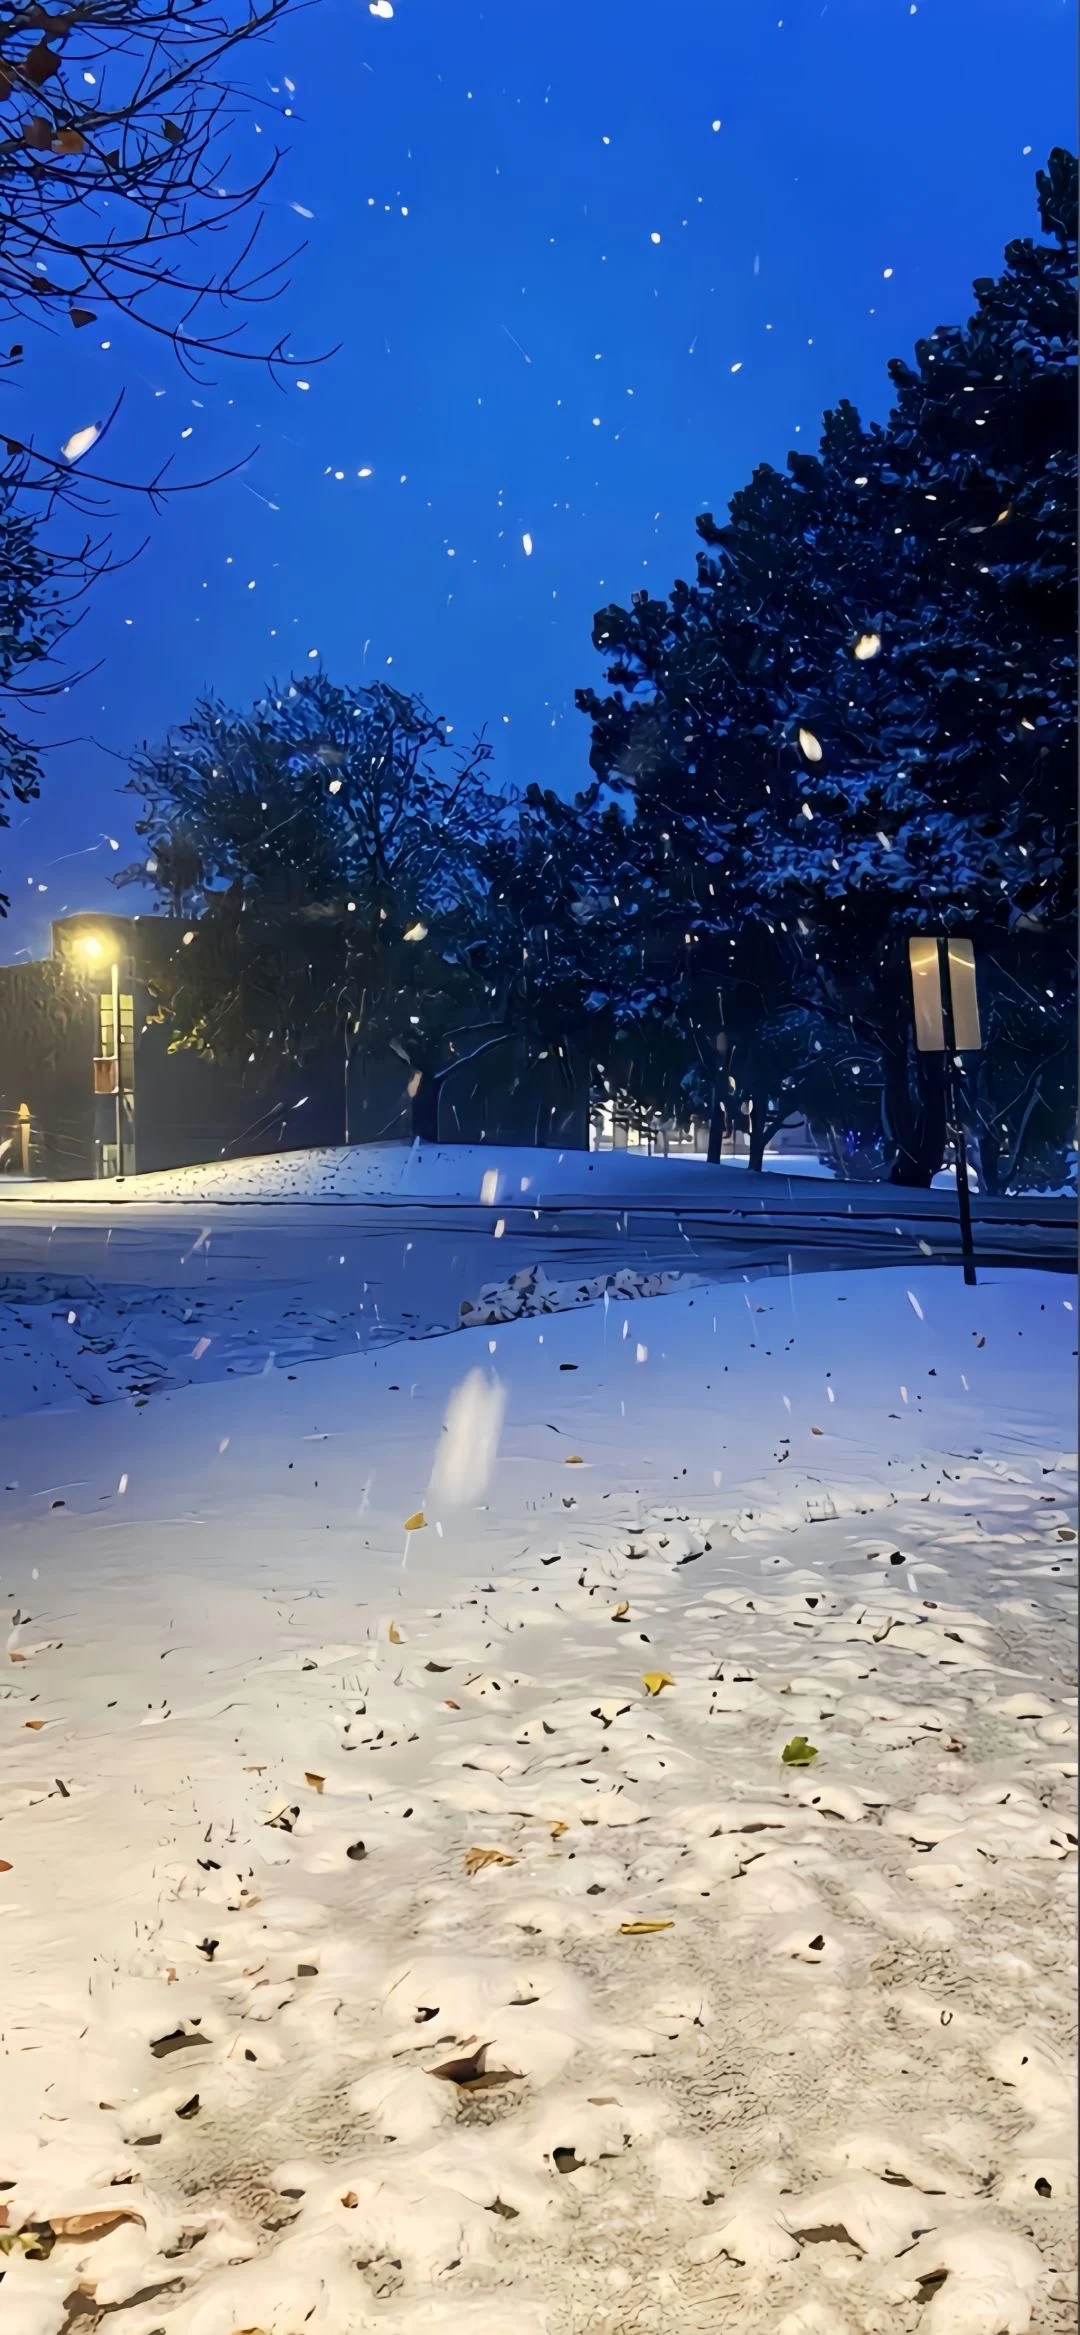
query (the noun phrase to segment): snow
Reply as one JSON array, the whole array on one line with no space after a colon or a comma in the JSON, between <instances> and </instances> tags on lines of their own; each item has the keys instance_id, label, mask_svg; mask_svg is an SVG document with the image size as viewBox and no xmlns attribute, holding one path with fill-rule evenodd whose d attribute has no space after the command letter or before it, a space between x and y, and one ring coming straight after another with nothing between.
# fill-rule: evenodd
<instances>
[{"instance_id":1,"label":"snow","mask_svg":"<svg viewBox=\"0 0 1080 2335\"><path fill-rule=\"evenodd\" d=\"M700 1154L684 1152L667 1157L629 1150L585 1151L506 1146L387 1143L290 1151L217 1161L112 1180L0 1179L0 1204L137 1206L143 1203L206 1206L397 1200L533 1207L561 1205L699 1206L706 1195L718 1206L745 1206L749 1189L762 1205L779 1205L785 1190L805 1203L809 1181L829 1188L812 1196L824 1207L876 1212L903 1208L904 1214L940 1205L931 1194L880 1184L838 1181L829 1165L812 1154L767 1153L762 1177L750 1172L744 1155L710 1166ZM955 1191L955 1171L945 1168L934 1179L935 1194ZM1016 1210L1018 1196L1036 1214L1041 1196L1022 1194L999 1204ZM1075 1205L1074 1190L1041 1198Z\"/></svg>"},{"instance_id":2,"label":"snow","mask_svg":"<svg viewBox=\"0 0 1080 2335\"><path fill-rule=\"evenodd\" d=\"M602 1304L99 1408L36 1412L3 1429L5 1646L0 1837L5 2054L0 2162L3 2335L60 2335L75 2295L127 2335L295 2335L376 2327L560 2335L634 2327L821 2335L1046 2335L1069 2324L1075 2153L1070 2025L1074 1985L1073 1314L1053 1274L988 1275L978 1289L927 1268L677 1290L635 1308L639 1340ZM780 1758L799 1735L817 1748L807 1766Z\"/></svg>"}]
</instances>

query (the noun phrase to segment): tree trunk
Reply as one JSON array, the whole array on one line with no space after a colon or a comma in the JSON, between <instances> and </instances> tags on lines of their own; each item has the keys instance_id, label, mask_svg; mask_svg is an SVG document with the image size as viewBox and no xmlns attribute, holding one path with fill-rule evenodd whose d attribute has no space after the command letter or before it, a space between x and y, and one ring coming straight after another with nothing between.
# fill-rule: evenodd
<instances>
[{"instance_id":1,"label":"tree trunk","mask_svg":"<svg viewBox=\"0 0 1080 2335\"><path fill-rule=\"evenodd\" d=\"M748 1157L748 1173L763 1173L764 1153L769 1136L772 1131L769 1127L764 1106L759 1110L755 1103L750 1116Z\"/></svg>"},{"instance_id":2,"label":"tree trunk","mask_svg":"<svg viewBox=\"0 0 1080 2335\"><path fill-rule=\"evenodd\" d=\"M714 1095L713 1105L710 1118L707 1157L707 1164L719 1164L722 1158L722 1150L724 1138L727 1131L727 1113L725 1101L718 1087Z\"/></svg>"},{"instance_id":3,"label":"tree trunk","mask_svg":"<svg viewBox=\"0 0 1080 2335\"><path fill-rule=\"evenodd\" d=\"M883 1056L882 1121L886 1142L894 1148L888 1180L893 1185L928 1189L943 1163L946 1137L945 1081L942 1058L926 1055L912 1059L902 1041Z\"/></svg>"},{"instance_id":4,"label":"tree trunk","mask_svg":"<svg viewBox=\"0 0 1080 2335\"><path fill-rule=\"evenodd\" d=\"M417 1084L411 1096L411 1130L414 1141L438 1142L439 1120L440 1078L420 1071Z\"/></svg>"}]
</instances>

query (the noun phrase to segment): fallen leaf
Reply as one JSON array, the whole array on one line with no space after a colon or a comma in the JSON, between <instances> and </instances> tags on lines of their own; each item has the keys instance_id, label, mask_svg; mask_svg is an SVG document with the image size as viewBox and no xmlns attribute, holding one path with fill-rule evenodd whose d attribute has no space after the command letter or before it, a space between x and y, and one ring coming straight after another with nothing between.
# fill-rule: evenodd
<instances>
[{"instance_id":1,"label":"fallen leaf","mask_svg":"<svg viewBox=\"0 0 1080 2335\"><path fill-rule=\"evenodd\" d=\"M466 1873L469 1878L491 1865L509 1866L518 1862L515 1857L497 1848L485 1848L476 1846L467 1850L464 1859Z\"/></svg>"},{"instance_id":2,"label":"fallen leaf","mask_svg":"<svg viewBox=\"0 0 1080 2335\"><path fill-rule=\"evenodd\" d=\"M811 1764L817 1755L817 1748L811 1745L804 1736L796 1735L782 1749L781 1756L783 1763L798 1766Z\"/></svg>"},{"instance_id":3,"label":"fallen leaf","mask_svg":"<svg viewBox=\"0 0 1080 2335\"><path fill-rule=\"evenodd\" d=\"M253 1773L260 1774L266 1772L266 1768L265 1763L261 1765L255 1765L245 1766L241 1771L245 1773Z\"/></svg>"},{"instance_id":4,"label":"fallen leaf","mask_svg":"<svg viewBox=\"0 0 1080 2335\"><path fill-rule=\"evenodd\" d=\"M57 132L52 141L52 152L62 156L76 156L86 152L86 142L81 133L73 126L69 126Z\"/></svg>"},{"instance_id":5,"label":"fallen leaf","mask_svg":"<svg viewBox=\"0 0 1080 2335\"><path fill-rule=\"evenodd\" d=\"M620 1924L619 1935L645 1935L667 1930L675 1925L672 1919L632 1921Z\"/></svg>"},{"instance_id":6,"label":"fallen leaf","mask_svg":"<svg viewBox=\"0 0 1080 2335\"><path fill-rule=\"evenodd\" d=\"M23 1723L25 1728L31 1731L39 1731L44 1727L46 1723L43 1719L38 1718L28 1720Z\"/></svg>"},{"instance_id":7,"label":"fallen leaf","mask_svg":"<svg viewBox=\"0 0 1080 2335\"><path fill-rule=\"evenodd\" d=\"M568 1466L574 1466L583 1465L584 1461L580 1455L571 1455L563 1462Z\"/></svg>"},{"instance_id":8,"label":"fallen leaf","mask_svg":"<svg viewBox=\"0 0 1080 2335\"><path fill-rule=\"evenodd\" d=\"M348 2209L355 2209L358 2205L358 2198L355 2191L350 2190L343 2194L340 2201L342 2206Z\"/></svg>"},{"instance_id":9,"label":"fallen leaf","mask_svg":"<svg viewBox=\"0 0 1080 2335\"><path fill-rule=\"evenodd\" d=\"M51 2226L57 2238L77 2239L102 2237L122 2224L131 2222L145 2228L145 2216L131 2207L115 2207L52 2217Z\"/></svg>"},{"instance_id":10,"label":"fallen leaf","mask_svg":"<svg viewBox=\"0 0 1080 2335\"><path fill-rule=\"evenodd\" d=\"M549 1826L551 1837L556 1840L568 1831L569 1827L566 1821L561 1820L552 1820Z\"/></svg>"},{"instance_id":11,"label":"fallen leaf","mask_svg":"<svg viewBox=\"0 0 1080 2335\"><path fill-rule=\"evenodd\" d=\"M200 2112L200 2095L196 2093L174 2111L179 2119L187 2121L195 2118Z\"/></svg>"},{"instance_id":12,"label":"fallen leaf","mask_svg":"<svg viewBox=\"0 0 1080 2335\"><path fill-rule=\"evenodd\" d=\"M400 1632L395 1622L391 1621L389 1625L388 1635L390 1644L400 1644L402 1641Z\"/></svg>"},{"instance_id":13,"label":"fallen leaf","mask_svg":"<svg viewBox=\"0 0 1080 2335\"><path fill-rule=\"evenodd\" d=\"M325 1776L306 1771L304 1780L307 1785L321 1795L324 1788Z\"/></svg>"},{"instance_id":14,"label":"fallen leaf","mask_svg":"<svg viewBox=\"0 0 1080 2335\"><path fill-rule=\"evenodd\" d=\"M822 1436L825 1432L819 1427L815 1426L811 1426L811 1434L815 1436Z\"/></svg>"},{"instance_id":15,"label":"fallen leaf","mask_svg":"<svg viewBox=\"0 0 1080 2335\"><path fill-rule=\"evenodd\" d=\"M0 1858L0 1872L10 1872L13 1868L10 1861Z\"/></svg>"},{"instance_id":16,"label":"fallen leaf","mask_svg":"<svg viewBox=\"0 0 1080 2335\"><path fill-rule=\"evenodd\" d=\"M675 1681L668 1673L660 1671L643 1674L643 1682L648 1693L653 1696L658 1696L665 1687L674 1687Z\"/></svg>"},{"instance_id":17,"label":"fallen leaf","mask_svg":"<svg viewBox=\"0 0 1080 2335\"><path fill-rule=\"evenodd\" d=\"M820 762L822 758L822 749L820 743L815 734L806 728L800 727L798 733L798 742L806 759L814 763Z\"/></svg>"},{"instance_id":18,"label":"fallen leaf","mask_svg":"<svg viewBox=\"0 0 1080 2335\"><path fill-rule=\"evenodd\" d=\"M417 1531L426 1527L427 1520L424 1513L421 1509L405 1520L404 1529L408 1532Z\"/></svg>"},{"instance_id":19,"label":"fallen leaf","mask_svg":"<svg viewBox=\"0 0 1080 2335\"><path fill-rule=\"evenodd\" d=\"M629 1617L629 1600L622 1600L611 1610L610 1617L614 1621L621 1621Z\"/></svg>"},{"instance_id":20,"label":"fallen leaf","mask_svg":"<svg viewBox=\"0 0 1080 2335\"><path fill-rule=\"evenodd\" d=\"M26 2226L18 2232L0 2231L0 2256L23 2255L32 2260L47 2259L52 2250L55 2240L53 2231L49 2223Z\"/></svg>"},{"instance_id":21,"label":"fallen leaf","mask_svg":"<svg viewBox=\"0 0 1080 2335\"><path fill-rule=\"evenodd\" d=\"M434 2078L451 2082L461 2088L474 2090L491 2088L511 2082L523 2080L520 2074L506 2070L488 2071L485 2064L486 2054L491 2045L486 2041L473 2049L426 2072Z\"/></svg>"}]
</instances>

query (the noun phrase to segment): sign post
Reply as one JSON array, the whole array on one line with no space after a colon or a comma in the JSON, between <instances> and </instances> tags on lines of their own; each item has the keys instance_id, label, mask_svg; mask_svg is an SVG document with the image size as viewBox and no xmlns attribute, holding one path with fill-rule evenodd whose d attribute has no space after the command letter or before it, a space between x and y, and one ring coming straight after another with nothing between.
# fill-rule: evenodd
<instances>
[{"instance_id":1,"label":"sign post","mask_svg":"<svg viewBox=\"0 0 1080 2335\"><path fill-rule=\"evenodd\" d=\"M915 1014L917 1050L943 1054L948 1112L954 1139L964 1281L972 1287L976 1281L965 1132L960 1102L961 1052L982 1050L972 943L965 940L918 936L908 939Z\"/></svg>"}]
</instances>

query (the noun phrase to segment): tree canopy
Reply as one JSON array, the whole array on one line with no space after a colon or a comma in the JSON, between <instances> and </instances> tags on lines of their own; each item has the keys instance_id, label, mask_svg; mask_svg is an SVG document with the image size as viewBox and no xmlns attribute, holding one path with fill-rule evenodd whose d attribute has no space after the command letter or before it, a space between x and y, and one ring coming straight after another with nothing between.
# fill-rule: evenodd
<instances>
[{"instance_id":1,"label":"tree canopy","mask_svg":"<svg viewBox=\"0 0 1080 2335\"><path fill-rule=\"evenodd\" d=\"M442 1075L467 1054L478 1030L493 1038L506 1027L507 978L484 939L489 856L501 831L503 804L487 783L491 749L482 737L466 750L452 747L442 718L387 684L348 690L320 673L275 689L244 714L207 699L160 747L142 749L129 784L141 805L136 824L149 849L119 880L152 884L161 903L186 922L162 996L179 1042L226 1060L305 1059L328 1045L401 1058L429 1100Z\"/></svg>"},{"instance_id":2,"label":"tree canopy","mask_svg":"<svg viewBox=\"0 0 1080 2335\"><path fill-rule=\"evenodd\" d=\"M1001 277L976 283L976 310L965 328L940 328L890 368L897 399L885 423L865 427L849 403L826 416L817 455L791 454L784 474L764 465L732 500L726 525L702 513L696 581L598 614L592 638L607 660L608 693L577 693L592 723L592 770L632 798L635 849L669 921L671 976L692 933L708 1014L725 1027L724 986L738 990L754 957L758 1028L786 1001L848 1027L878 1054L895 1175L923 1182L940 1162L944 1133L941 1077L915 1055L905 950L909 932L938 929L970 934L986 973L989 1047L982 1069L984 1134L1002 1123L1000 1061L1009 1021L997 998L1016 989L1020 963L1054 971L1040 1063L1045 1111L1062 1047L1062 1011L1075 997L1072 939L1075 897L1075 414L1076 162L1058 150L1037 180L1045 242L1013 242ZM700 1010L684 991L683 1019ZM1025 1109L1030 1080L1010 1108Z\"/></svg>"}]
</instances>

